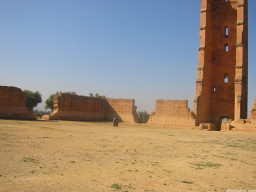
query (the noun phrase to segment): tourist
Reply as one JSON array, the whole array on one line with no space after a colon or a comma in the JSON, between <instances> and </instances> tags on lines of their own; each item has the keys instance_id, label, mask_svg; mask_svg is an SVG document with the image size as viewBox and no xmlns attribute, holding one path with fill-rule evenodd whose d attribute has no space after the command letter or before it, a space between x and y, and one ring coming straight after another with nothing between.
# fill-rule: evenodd
<instances>
[{"instance_id":1,"label":"tourist","mask_svg":"<svg viewBox=\"0 0 256 192\"><path fill-rule=\"evenodd\" d=\"M115 127L116 122L116 118L114 116L113 121L113 127Z\"/></svg>"},{"instance_id":2,"label":"tourist","mask_svg":"<svg viewBox=\"0 0 256 192\"><path fill-rule=\"evenodd\" d=\"M116 118L115 121L115 126L118 127L118 122L119 124L118 119L119 118Z\"/></svg>"}]
</instances>

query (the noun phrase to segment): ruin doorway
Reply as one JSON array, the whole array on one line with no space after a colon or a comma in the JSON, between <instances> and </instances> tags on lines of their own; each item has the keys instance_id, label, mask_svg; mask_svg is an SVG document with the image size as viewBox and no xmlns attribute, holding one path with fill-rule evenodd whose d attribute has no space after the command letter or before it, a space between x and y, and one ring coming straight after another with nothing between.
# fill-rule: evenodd
<instances>
[{"instance_id":1,"label":"ruin doorway","mask_svg":"<svg viewBox=\"0 0 256 192\"><path fill-rule=\"evenodd\" d=\"M227 122L230 118L228 116L224 116L219 118L218 119L216 126L216 131L221 131L221 126L222 124Z\"/></svg>"}]
</instances>

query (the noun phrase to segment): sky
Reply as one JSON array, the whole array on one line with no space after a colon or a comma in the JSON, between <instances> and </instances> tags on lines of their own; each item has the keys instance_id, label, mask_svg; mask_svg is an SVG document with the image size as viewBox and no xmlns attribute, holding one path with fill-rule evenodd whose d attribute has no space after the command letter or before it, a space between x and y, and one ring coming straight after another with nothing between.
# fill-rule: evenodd
<instances>
[{"instance_id":1,"label":"sky","mask_svg":"<svg viewBox=\"0 0 256 192\"><path fill-rule=\"evenodd\" d=\"M37 108L44 111L44 102L49 95L59 91L75 91L77 94L87 96L91 93L97 93L112 98L119 98L134 99L139 111L146 110L150 113L155 110L155 103L157 99L184 99L189 100L189 106L193 111L193 100L195 96L195 84L197 75L200 20L200 0L184 0L180 1L172 0L42 0L0 0L0 85L18 87L24 90L40 91L44 100ZM256 53L256 0L249 0L249 101L248 106L250 110L253 105L253 100L256 96Z\"/></svg>"}]
</instances>

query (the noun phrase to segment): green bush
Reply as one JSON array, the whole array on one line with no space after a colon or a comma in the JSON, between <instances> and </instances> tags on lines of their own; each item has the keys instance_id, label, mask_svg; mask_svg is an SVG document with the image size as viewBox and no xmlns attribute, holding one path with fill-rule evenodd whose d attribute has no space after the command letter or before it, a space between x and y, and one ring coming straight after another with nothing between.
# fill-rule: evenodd
<instances>
[{"instance_id":1,"label":"green bush","mask_svg":"<svg viewBox=\"0 0 256 192\"><path fill-rule=\"evenodd\" d=\"M26 104L27 108L31 109L32 111L33 109L33 108L37 106L38 104L42 102L42 97L40 93L38 91L34 92L33 92L29 90L24 90L23 93L25 94L26 98Z\"/></svg>"}]
</instances>

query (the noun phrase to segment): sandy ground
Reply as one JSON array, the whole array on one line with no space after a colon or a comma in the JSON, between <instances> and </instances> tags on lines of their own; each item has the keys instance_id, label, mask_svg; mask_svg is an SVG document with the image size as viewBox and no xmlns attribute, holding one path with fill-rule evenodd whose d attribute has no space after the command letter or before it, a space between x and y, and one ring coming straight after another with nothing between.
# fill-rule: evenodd
<instances>
[{"instance_id":1,"label":"sandy ground","mask_svg":"<svg viewBox=\"0 0 256 192\"><path fill-rule=\"evenodd\" d=\"M177 128L151 127L144 125L136 125L122 124L117 128L112 127L112 123L73 122L67 121L22 121L0 120L0 191L72 191L95 192L161 192L196 191L202 192L236 190L256 190L256 133L211 132Z\"/></svg>"}]
</instances>

